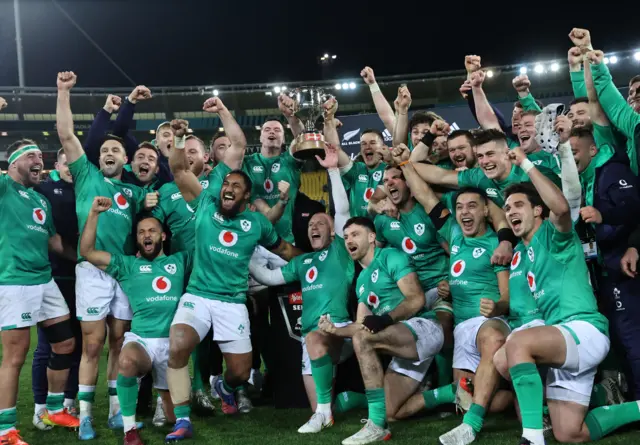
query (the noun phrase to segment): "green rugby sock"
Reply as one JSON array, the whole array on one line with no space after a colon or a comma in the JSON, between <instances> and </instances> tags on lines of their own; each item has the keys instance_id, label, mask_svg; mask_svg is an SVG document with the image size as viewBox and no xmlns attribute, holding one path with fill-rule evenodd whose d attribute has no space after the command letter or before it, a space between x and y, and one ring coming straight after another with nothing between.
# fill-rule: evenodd
<instances>
[{"instance_id":1,"label":"green rugby sock","mask_svg":"<svg viewBox=\"0 0 640 445\"><path fill-rule=\"evenodd\" d=\"M325 355L317 359L311 361L311 370L316 389L317 401L318 404L330 404L333 384L333 364L331 358L327 353Z\"/></svg>"},{"instance_id":2,"label":"green rugby sock","mask_svg":"<svg viewBox=\"0 0 640 445\"><path fill-rule=\"evenodd\" d=\"M117 380L117 394L122 416L135 416L136 412L138 391L137 381L137 377L126 377L118 373Z\"/></svg>"},{"instance_id":3,"label":"green rugby sock","mask_svg":"<svg viewBox=\"0 0 640 445\"><path fill-rule=\"evenodd\" d=\"M56 393L48 392L46 399L46 408L48 412L52 413L56 413L61 412L64 408L63 404L64 400L64 393Z\"/></svg>"},{"instance_id":4,"label":"green rugby sock","mask_svg":"<svg viewBox=\"0 0 640 445\"><path fill-rule=\"evenodd\" d=\"M595 408L588 413L585 419L585 423L589 430L591 440L594 441L598 440L624 425L634 422L640 421L640 413L639 402L634 401L611 406Z\"/></svg>"},{"instance_id":5,"label":"green rugby sock","mask_svg":"<svg viewBox=\"0 0 640 445\"><path fill-rule=\"evenodd\" d=\"M16 407L9 408L0 410L0 431L4 431L14 429L16 425L17 419L17 414Z\"/></svg>"},{"instance_id":6,"label":"green rugby sock","mask_svg":"<svg viewBox=\"0 0 640 445\"><path fill-rule=\"evenodd\" d=\"M432 409L443 404L451 403L455 403L455 397L457 385L452 383L445 386L431 390L424 391L422 394L425 402L425 409Z\"/></svg>"},{"instance_id":7,"label":"green rugby sock","mask_svg":"<svg viewBox=\"0 0 640 445\"><path fill-rule=\"evenodd\" d=\"M594 408L601 407L607 405L607 394L602 384L594 384L592 390L590 401L590 407Z\"/></svg>"},{"instance_id":8,"label":"green rugby sock","mask_svg":"<svg viewBox=\"0 0 640 445\"><path fill-rule=\"evenodd\" d=\"M377 388L373 389L367 389L366 392L367 401L368 401L369 414L368 418L376 425L383 428L386 426L386 408L384 388Z\"/></svg>"},{"instance_id":9,"label":"green rugby sock","mask_svg":"<svg viewBox=\"0 0 640 445\"><path fill-rule=\"evenodd\" d=\"M360 408L361 409L367 408L368 406L367 398L365 394L355 392L351 391L346 391L337 395L336 398L334 410L337 413L343 413L351 410Z\"/></svg>"},{"instance_id":10,"label":"green rugby sock","mask_svg":"<svg viewBox=\"0 0 640 445\"><path fill-rule=\"evenodd\" d=\"M485 412L485 408L481 406L474 403L471 406L468 412L464 415L463 419L463 423L467 424L472 427L476 434L478 434L482 428Z\"/></svg>"},{"instance_id":11,"label":"green rugby sock","mask_svg":"<svg viewBox=\"0 0 640 445\"><path fill-rule=\"evenodd\" d=\"M543 430L543 414L542 410L543 404L543 388L542 381L538 372L536 365L532 363L521 363L509 369L513 385L520 408L523 428L528 429Z\"/></svg>"},{"instance_id":12,"label":"green rugby sock","mask_svg":"<svg viewBox=\"0 0 640 445\"><path fill-rule=\"evenodd\" d=\"M189 420L190 416L191 408L189 404L186 405L174 406L174 414L176 418L176 420L183 419Z\"/></svg>"}]
</instances>

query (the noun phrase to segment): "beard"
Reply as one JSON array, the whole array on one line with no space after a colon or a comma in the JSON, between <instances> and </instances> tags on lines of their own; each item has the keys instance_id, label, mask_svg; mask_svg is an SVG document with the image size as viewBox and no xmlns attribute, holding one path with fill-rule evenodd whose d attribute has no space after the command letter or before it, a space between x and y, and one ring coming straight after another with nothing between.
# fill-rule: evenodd
<instances>
[{"instance_id":1,"label":"beard","mask_svg":"<svg viewBox=\"0 0 640 445\"><path fill-rule=\"evenodd\" d=\"M233 218L242 211L242 207L246 204L246 202L242 200L237 202L236 201L232 207L228 209L224 207L221 202L221 204L218 209L220 213L220 214L229 219Z\"/></svg>"},{"instance_id":2,"label":"beard","mask_svg":"<svg viewBox=\"0 0 640 445\"><path fill-rule=\"evenodd\" d=\"M142 257L149 261L153 261L159 254L162 249L162 241L158 242L154 242L153 250L149 253L148 253L144 251L144 247L142 244L138 243L137 247L141 257Z\"/></svg>"}]
</instances>

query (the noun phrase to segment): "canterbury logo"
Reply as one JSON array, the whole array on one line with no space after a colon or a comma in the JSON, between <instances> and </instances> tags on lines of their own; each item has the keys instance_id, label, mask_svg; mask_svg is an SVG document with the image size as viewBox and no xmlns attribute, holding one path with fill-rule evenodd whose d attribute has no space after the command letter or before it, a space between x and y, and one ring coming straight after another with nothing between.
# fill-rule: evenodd
<instances>
[{"instance_id":1,"label":"canterbury logo","mask_svg":"<svg viewBox=\"0 0 640 445\"><path fill-rule=\"evenodd\" d=\"M87 309L87 314L90 315L98 315L99 313L99 308L95 307L91 307Z\"/></svg>"},{"instance_id":2,"label":"canterbury logo","mask_svg":"<svg viewBox=\"0 0 640 445\"><path fill-rule=\"evenodd\" d=\"M195 309L195 306L193 302L184 302L182 306L188 309Z\"/></svg>"},{"instance_id":3,"label":"canterbury logo","mask_svg":"<svg viewBox=\"0 0 640 445\"><path fill-rule=\"evenodd\" d=\"M22 313L21 315L21 319L24 321L30 321L32 320L31 313Z\"/></svg>"}]
</instances>

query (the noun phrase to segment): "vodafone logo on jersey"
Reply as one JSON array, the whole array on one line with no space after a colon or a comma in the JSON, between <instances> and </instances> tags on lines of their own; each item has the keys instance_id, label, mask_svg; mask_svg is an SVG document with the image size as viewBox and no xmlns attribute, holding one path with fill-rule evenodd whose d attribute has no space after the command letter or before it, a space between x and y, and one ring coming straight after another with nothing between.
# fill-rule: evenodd
<instances>
[{"instance_id":1,"label":"vodafone logo on jersey","mask_svg":"<svg viewBox=\"0 0 640 445\"><path fill-rule=\"evenodd\" d=\"M515 270L519 265L521 260L521 252L517 251L514 255L511 262L511 270Z\"/></svg>"},{"instance_id":2,"label":"vodafone logo on jersey","mask_svg":"<svg viewBox=\"0 0 640 445\"><path fill-rule=\"evenodd\" d=\"M380 302L379 298L374 292L370 292L368 297L367 300L368 304L375 309L379 307Z\"/></svg>"},{"instance_id":3,"label":"vodafone logo on jersey","mask_svg":"<svg viewBox=\"0 0 640 445\"><path fill-rule=\"evenodd\" d=\"M118 208L122 210L129 208L129 204L127 200L124 195L123 195L119 192L117 192L114 196L114 201Z\"/></svg>"},{"instance_id":4,"label":"vodafone logo on jersey","mask_svg":"<svg viewBox=\"0 0 640 445\"><path fill-rule=\"evenodd\" d=\"M458 260L453 263L453 264L451 268L451 275L454 277L458 277L464 272L466 265L466 264L464 260Z\"/></svg>"},{"instance_id":5,"label":"vodafone logo on jersey","mask_svg":"<svg viewBox=\"0 0 640 445\"><path fill-rule=\"evenodd\" d=\"M154 279L152 283L152 287L155 292L163 294L167 292L171 289L171 282L168 278L161 276L154 278Z\"/></svg>"},{"instance_id":6,"label":"vodafone logo on jersey","mask_svg":"<svg viewBox=\"0 0 640 445\"><path fill-rule=\"evenodd\" d=\"M315 267L311 267L307 272L305 277L307 282L309 283L313 283L317 278L318 274L318 271L316 267L314 266Z\"/></svg>"},{"instance_id":7,"label":"vodafone logo on jersey","mask_svg":"<svg viewBox=\"0 0 640 445\"><path fill-rule=\"evenodd\" d=\"M402 241L402 247L403 251L409 254L412 254L416 252L417 248L415 242L408 237L405 237Z\"/></svg>"},{"instance_id":8,"label":"vodafone logo on jersey","mask_svg":"<svg viewBox=\"0 0 640 445\"><path fill-rule=\"evenodd\" d=\"M46 219L46 212L41 208L34 208L33 211L32 216L35 223L42 225L45 223Z\"/></svg>"},{"instance_id":9,"label":"vodafone logo on jersey","mask_svg":"<svg viewBox=\"0 0 640 445\"><path fill-rule=\"evenodd\" d=\"M222 232L221 230L219 237L219 241L222 245L226 247L230 247L234 246L237 242L238 237L236 233L230 231L224 230Z\"/></svg>"},{"instance_id":10,"label":"vodafone logo on jersey","mask_svg":"<svg viewBox=\"0 0 640 445\"><path fill-rule=\"evenodd\" d=\"M273 191L274 187L273 181L272 180L267 178L264 183L264 188L267 193L271 193Z\"/></svg>"},{"instance_id":11,"label":"vodafone logo on jersey","mask_svg":"<svg viewBox=\"0 0 640 445\"><path fill-rule=\"evenodd\" d=\"M531 292L535 292L536 290L536 286L535 275L531 272L529 271L527 274L527 281Z\"/></svg>"},{"instance_id":12,"label":"vodafone logo on jersey","mask_svg":"<svg viewBox=\"0 0 640 445\"><path fill-rule=\"evenodd\" d=\"M365 202L369 202L369 201L373 195L375 190L374 189L369 187L365 191L363 197L365 201Z\"/></svg>"}]
</instances>

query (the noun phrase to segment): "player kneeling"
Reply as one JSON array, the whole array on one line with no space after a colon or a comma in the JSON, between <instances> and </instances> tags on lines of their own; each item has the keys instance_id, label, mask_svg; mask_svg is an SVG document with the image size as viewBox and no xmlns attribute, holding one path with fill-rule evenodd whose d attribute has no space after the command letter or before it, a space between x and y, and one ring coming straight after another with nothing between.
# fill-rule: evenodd
<instances>
[{"instance_id":1,"label":"player kneeling","mask_svg":"<svg viewBox=\"0 0 640 445\"><path fill-rule=\"evenodd\" d=\"M137 379L152 371L155 387L161 396L168 421L175 422L166 376L169 356L169 336L170 326L185 286L185 272L191 268L191 254L180 252L170 256L165 256L162 246L166 236L159 221L151 216L138 221L136 234L139 257L113 254L95 249L98 215L108 210L112 203L110 198L96 197L90 210L80 243L80 253L88 261L111 276L119 282L129 299L133 312L131 331L126 333L119 359L119 373L117 379L117 393L120 404L125 435L124 445L143 445L137 430L143 426L135 420L138 390Z\"/></svg>"},{"instance_id":2,"label":"player kneeling","mask_svg":"<svg viewBox=\"0 0 640 445\"><path fill-rule=\"evenodd\" d=\"M376 238L375 227L369 218L357 217L347 221L344 230L345 242L351 257L362 265L363 269L357 280L356 293L358 297L357 322L344 327L337 327L325 317L321 318L319 326L323 331L342 337L352 337L354 349L359 362L368 401L369 417L364 427L357 433L343 441L343 445L365 444L377 441L390 439L391 433L387 427L387 401L393 401L395 386L402 384L398 377L421 381L435 356L441 350L444 340L442 328L436 320L434 313L425 311L425 296L410 256L392 248L376 249L375 242ZM378 353L390 354L393 358L385 376Z\"/></svg>"}]
</instances>

